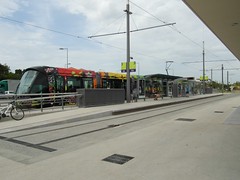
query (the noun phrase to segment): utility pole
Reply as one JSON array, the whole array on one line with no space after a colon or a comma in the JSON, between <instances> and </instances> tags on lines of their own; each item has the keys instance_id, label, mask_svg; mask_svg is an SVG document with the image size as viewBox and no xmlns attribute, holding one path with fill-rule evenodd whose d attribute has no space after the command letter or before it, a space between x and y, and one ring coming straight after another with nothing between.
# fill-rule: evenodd
<instances>
[{"instance_id":1,"label":"utility pole","mask_svg":"<svg viewBox=\"0 0 240 180\"><path fill-rule=\"evenodd\" d=\"M213 80L213 69L211 69L211 83Z\"/></svg>"},{"instance_id":2,"label":"utility pole","mask_svg":"<svg viewBox=\"0 0 240 180\"><path fill-rule=\"evenodd\" d=\"M224 80L223 77L224 79L223 74L224 68L222 63L222 94L224 90Z\"/></svg>"},{"instance_id":3,"label":"utility pole","mask_svg":"<svg viewBox=\"0 0 240 180\"><path fill-rule=\"evenodd\" d=\"M144 30L152 29L160 27L168 26L176 24L177 23L165 23L162 25L155 26L144 28L139 29L130 31L130 23L129 16L133 13L131 12L130 11L129 0L127 0L126 8L127 9L123 11L126 12L127 17L126 32L123 32L111 33L99 35L90 36L87 38L92 38L106 36L122 34L127 34L127 46L126 69L127 76L126 91L126 98L128 103L130 103L131 99L130 79L130 45L130 33L132 32L136 32Z\"/></svg>"},{"instance_id":4,"label":"utility pole","mask_svg":"<svg viewBox=\"0 0 240 180\"><path fill-rule=\"evenodd\" d=\"M205 84L205 55L204 44L204 40L203 43L203 94L205 94L205 87L206 89Z\"/></svg>"},{"instance_id":5,"label":"utility pole","mask_svg":"<svg viewBox=\"0 0 240 180\"><path fill-rule=\"evenodd\" d=\"M227 71L227 89L229 86L229 71Z\"/></svg>"},{"instance_id":6,"label":"utility pole","mask_svg":"<svg viewBox=\"0 0 240 180\"><path fill-rule=\"evenodd\" d=\"M129 21L130 14L132 14L129 9L130 9L129 4L129 0L127 0L126 9L125 11L127 15L127 31L126 29L127 33L127 53L126 68L127 78L126 93L127 103L130 103L131 99L130 84L130 66L129 68L130 64L130 19Z\"/></svg>"}]
</instances>

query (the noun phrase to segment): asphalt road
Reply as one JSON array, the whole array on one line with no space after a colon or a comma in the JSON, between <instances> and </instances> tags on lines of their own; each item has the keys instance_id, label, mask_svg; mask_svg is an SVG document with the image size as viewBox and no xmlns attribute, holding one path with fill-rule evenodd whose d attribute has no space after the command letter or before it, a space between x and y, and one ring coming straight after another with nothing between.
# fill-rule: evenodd
<instances>
[{"instance_id":1,"label":"asphalt road","mask_svg":"<svg viewBox=\"0 0 240 180\"><path fill-rule=\"evenodd\" d=\"M16 129L12 128L7 132L0 134L0 179L22 179L26 180L35 179L105 179L145 179L162 179L166 180L183 179L198 179L235 180L240 178L240 148L239 144L240 130L240 123L230 124L231 119L229 119L234 112L239 110L240 103L240 95L230 95L201 100L143 111L88 120L70 119L63 121L29 127L24 127ZM121 155L112 158L110 163L106 158L115 154ZM126 157L129 161L123 163Z\"/></svg>"}]
</instances>

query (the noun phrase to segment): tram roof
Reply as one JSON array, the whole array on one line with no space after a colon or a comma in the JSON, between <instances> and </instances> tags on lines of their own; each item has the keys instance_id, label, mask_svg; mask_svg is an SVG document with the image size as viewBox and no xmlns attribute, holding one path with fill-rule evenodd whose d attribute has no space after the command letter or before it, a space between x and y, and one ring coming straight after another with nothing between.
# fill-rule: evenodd
<instances>
[{"instance_id":1,"label":"tram roof","mask_svg":"<svg viewBox=\"0 0 240 180\"><path fill-rule=\"evenodd\" d=\"M147 75L143 76L147 79L151 79L154 78L161 79L174 80L179 78L183 78L179 76L175 76L163 74L150 74L152 75Z\"/></svg>"}]
</instances>

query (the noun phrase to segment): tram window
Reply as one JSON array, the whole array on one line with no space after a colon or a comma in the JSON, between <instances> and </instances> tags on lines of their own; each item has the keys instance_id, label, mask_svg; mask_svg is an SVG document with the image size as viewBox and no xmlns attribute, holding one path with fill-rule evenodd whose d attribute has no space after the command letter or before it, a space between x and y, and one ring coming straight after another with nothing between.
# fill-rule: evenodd
<instances>
[{"instance_id":1,"label":"tram window","mask_svg":"<svg viewBox=\"0 0 240 180\"><path fill-rule=\"evenodd\" d=\"M42 76L40 72L37 77L33 83L32 86L30 93L47 93L48 91L48 84L46 78L47 77Z\"/></svg>"},{"instance_id":2,"label":"tram window","mask_svg":"<svg viewBox=\"0 0 240 180\"><path fill-rule=\"evenodd\" d=\"M107 80L103 79L102 83L103 83L102 87L104 88L108 88L108 84Z\"/></svg>"},{"instance_id":3,"label":"tram window","mask_svg":"<svg viewBox=\"0 0 240 180\"><path fill-rule=\"evenodd\" d=\"M60 93L64 92L64 78L62 76L58 76L56 79L56 92Z\"/></svg>"},{"instance_id":4,"label":"tram window","mask_svg":"<svg viewBox=\"0 0 240 180\"><path fill-rule=\"evenodd\" d=\"M116 79L117 80L112 80L112 87L115 88L122 88L122 80Z\"/></svg>"},{"instance_id":5,"label":"tram window","mask_svg":"<svg viewBox=\"0 0 240 180\"><path fill-rule=\"evenodd\" d=\"M92 78L84 78L83 81L84 88L92 88L93 87L93 83Z\"/></svg>"},{"instance_id":6,"label":"tram window","mask_svg":"<svg viewBox=\"0 0 240 180\"><path fill-rule=\"evenodd\" d=\"M76 77L68 77L67 80L67 90L70 92L76 92L76 88L77 89L81 88L81 79Z\"/></svg>"}]
</instances>

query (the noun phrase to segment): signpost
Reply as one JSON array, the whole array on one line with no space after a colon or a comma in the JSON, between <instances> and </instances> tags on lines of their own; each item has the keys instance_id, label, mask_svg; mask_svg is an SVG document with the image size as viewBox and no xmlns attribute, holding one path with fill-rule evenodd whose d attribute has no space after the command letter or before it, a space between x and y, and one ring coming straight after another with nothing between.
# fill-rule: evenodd
<instances>
[{"instance_id":1,"label":"signpost","mask_svg":"<svg viewBox=\"0 0 240 180\"><path fill-rule=\"evenodd\" d=\"M129 62L129 71L132 72L136 72L136 61L131 61L133 62ZM121 65L121 71L122 73L126 73L127 71L127 62L122 62Z\"/></svg>"}]
</instances>

